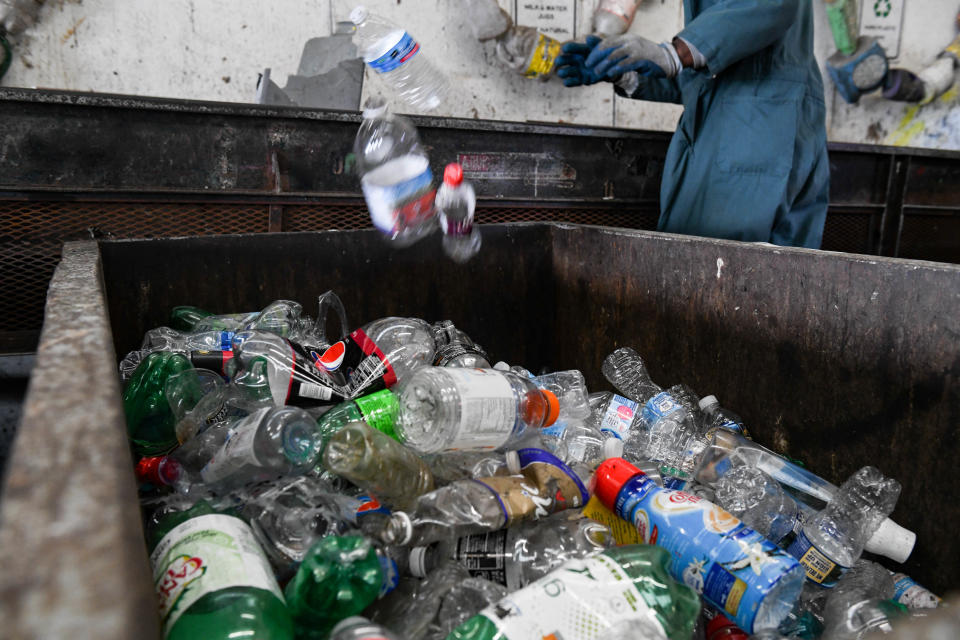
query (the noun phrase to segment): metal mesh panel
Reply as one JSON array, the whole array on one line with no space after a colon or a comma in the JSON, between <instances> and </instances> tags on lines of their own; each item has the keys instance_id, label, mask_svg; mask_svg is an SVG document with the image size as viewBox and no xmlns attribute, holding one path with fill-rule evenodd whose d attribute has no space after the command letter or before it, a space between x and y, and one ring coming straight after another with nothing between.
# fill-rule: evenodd
<instances>
[{"instance_id":1,"label":"metal mesh panel","mask_svg":"<svg viewBox=\"0 0 960 640\"><path fill-rule=\"evenodd\" d=\"M960 247L956 241L960 236L960 214L955 213L927 214L919 214L907 212L904 217L897 257L956 263L960 263Z\"/></svg>"},{"instance_id":2,"label":"metal mesh panel","mask_svg":"<svg viewBox=\"0 0 960 640\"><path fill-rule=\"evenodd\" d=\"M259 205L157 203L97 203L0 201L0 331L38 330L41 326L47 286L60 257L60 249L64 241L94 237L139 238L201 235L240 232L267 232L267 206Z\"/></svg>"},{"instance_id":3,"label":"metal mesh panel","mask_svg":"<svg viewBox=\"0 0 960 640\"><path fill-rule=\"evenodd\" d=\"M825 222L822 246L823 250L865 254L875 252L874 246L875 236L875 216L873 212L857 212L830 210Z\"/></svg>"}]
</instances>

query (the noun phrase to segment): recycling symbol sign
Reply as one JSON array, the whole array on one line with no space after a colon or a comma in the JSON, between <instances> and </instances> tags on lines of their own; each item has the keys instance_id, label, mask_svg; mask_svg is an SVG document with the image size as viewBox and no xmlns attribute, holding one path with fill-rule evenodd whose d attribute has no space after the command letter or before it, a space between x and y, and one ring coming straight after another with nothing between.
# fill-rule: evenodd
<instances>
[{"instance_id":1,"label":"recycling symbol sign","mask_svg":"<svg viewBox=\"0 0 960 640\"><path fill-rule=\"evenodd\" d=\"M889 16L892 10L891 0L876 0L873 7L875 15L880 18L885 18Z\"/></svg>"}]
</instances>

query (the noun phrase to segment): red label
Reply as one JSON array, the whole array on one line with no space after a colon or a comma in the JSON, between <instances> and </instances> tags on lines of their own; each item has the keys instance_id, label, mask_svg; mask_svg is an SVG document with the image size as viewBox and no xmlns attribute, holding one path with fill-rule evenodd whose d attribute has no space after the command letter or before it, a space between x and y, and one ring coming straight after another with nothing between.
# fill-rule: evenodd
<instances>
[{"instance_id":1,"label":"red label","mask_svg":"<svg viewBox=\"0 0 960 640\"><path fill-rule=\"evenodd\" d=\"M368 337L362 329L356 329L350 336L361 349L365 355L374 355L381 361L384 366L386 371L383 377L384 382L387 388L392 386L397 382L397 378L394 369L376 343Z\"/></svg>"},{"instance_id":2,"label":"red label","mask_svg":"<svg viewBox=\"0 0 960 640\"><path fill-rule=\"evenodd\" d=\"M629 407L625 405L622 405L618 408L617 413L620 418L624 420L631 420L635 412Z\"/></svg>"}]
</instances>

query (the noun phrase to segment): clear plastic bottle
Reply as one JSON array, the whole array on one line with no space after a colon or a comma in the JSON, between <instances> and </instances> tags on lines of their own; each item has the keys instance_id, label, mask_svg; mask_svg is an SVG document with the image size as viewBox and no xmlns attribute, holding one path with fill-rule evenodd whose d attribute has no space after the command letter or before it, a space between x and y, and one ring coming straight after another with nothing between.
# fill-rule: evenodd
<instances>
[{"instance_id":1,"label":"clear plastic bottle","mask_svg":"<svg viewBox=\"0 0 960 640\"><path fill-rule=\"evenodd\" d=\"M353 398L391 387L411 376L413 372L433 362L437 350L432 326L418 318L386 317L371 322L356 330L315 357L316 365L322 369L337 389L343 389L347 397Z\"/></svg>"},{"instance_id":2,"label":"clear plastic bottle","mask_svg":"<svg viewBox=\"0 0 960 640\"><path fill-rule=\"evenodd\" d=\"M433 324L434 337L437 349L433 365L437 366L470 368L491 368L488 355L484 349L473 341L466 333L460 330L449 320L445 320Z\"/></svg>"},{"instance_id":3,"label":"clear plastic bottle","mask_svg":"<svg viewBox=\"0 0 960 640\"><path fill-rule=\"evenodd\" d=\"M380 78L397 93L398 97L412 106L427 110L433 110L440 106L449 91L446 80L424 55L418 42L406 31L383 18L372 14L364 6L357 6L351 12L349 18L357 27L354 40L360 54L366 64L379 74Z\"/></svg>"},{"instance_id":4,"label":"clear plastic bottle","mask_svg":"<svg viewBox=\"0 0 960 640\"><path fill-rule=\"evenodd\" d=\"M854 473L841 487L830 503L820 512L806 520L802 529L788 549L789 553L800 560L806 570L809 579L825 587L833 587L861 555L869 538L893 510L900 492L900 484L895 480L886 477L876 468L867 466Z\"/></svg>"},{"instance_id":5,"label":"clear plastic bottle","mask_svg":"<svg viewBox=\"0 0 960 640\"><path fill-rule=\"evenodd\" d=\"M638 469L623 459L614 458L604 461L596 471L593 493L604 505L635 526L645 542L663 547L672 554L671 574L701 594L706 602L721 610L726 610L738 627L751 633L760 629L777 627L793 608L804 585L804 571L797 561L726 511L698 497L679 491L658 487Z\"/></svg>"},{"instance_id":6,"label":"clear plastic bottle","mask_svg":"<svg viewBox=\"0 0 960 640\"><path fill-rule=\"evenodd\" d=\"M861 559L850 571L843 575L827 597L824 607L824 637L833 640L859 640L871 631L876 630L888 633L892 631L891 621L904 613L906 609L891 599L894 595L895 587L891 574L881 566Z\"/></svg>"},{"instance_id":7,"label":"clear plastic bottle","mask_svg":"<svg viewBox=\"0 0 960 640\"><path fill-rule=\"evenodd\" d=\"M404 640L400 637L388 629L361 616L353 616L343 620L332 629L329 640Z\"/></svg>"},{"instance_id":8,"label":"clear plastic bottle","mask_svg":"<svg viewBox=\"0 0 960 640\"><path fill-rule=\"evenodd\" d=\"M699 400L699 408L703 413L705 420L705 436L708 440L712 435L713 430L718 429L723 429L737 433L747 438L750 438L749 432L745 426L741 417L728 409L721 407L716 397L712 395L708 395Z\"/></svg>"},{"instance_id":9,"label":"clear plastic bottle","mask_svg":"<svg viewBox=\"0 0 960 640\"><path fill-rule=\"evenodd\" d=\"M374 226L398 246L409 246L432 232L435 226L435 191L427 153L421 145L414 125L402 116L390 114L384 100L371 97L364 106L362 123L355 138L354 149L361 186Z\"/></svg>"},{"instance_id":10,"label":"clear plastic bottle","mask_svg":"<svg viewBox=\"0 0 960 640\"><path fill-rule=\"evenodd\" d=\"M333 436L349 423L356 421L362 421L371 427L395 438L394 426L399 410L398 402L395 394L389 388L377 392L346 401L329 409L317 419L318 430L325 445Z\"/></svg>"},{"instance_id":11,"label":"clear plastic bottle","mask_svg":"<svg viewBox=\"0 0 960 640\"><path fill-rule=\"evenodd\" d=\"M454 629L486 607L494 604L508 595L507 589L501 584L477 577L469 577L459 582L443 595L437 614L426 640L445 640Z\"/></svg>"},{"instance_id":12,"label":"clear plastic bottle","mask_svg":"<svg viewBox=\"0 0 960 640\"><path fill-rule=\"evenodd\" d=\"M464 537L452 542L445 540L426 547L415 547L410 554L410 572L417 577L425 577L448 560L460 563L474 576L500 583L512 592L538 579L569 559L582 558L616 544L612 534L606 526L572 512L561 512L538 521L523 522L507 529Z\"/></svg>"},{"instance_id":13,"label":"clear plastic bottle","mask_svg":"<svg viewBox=\"0 0 960 640\"><path fill-rule=\"evenodd\" d=\"M559 402L552 392L539 389L533 382L510 373L489 369L460 369L428 367L416 371L398 390L400 412L395 429L401 441L421 453L429 453L467 449L492 449L505 448L520 440L527 429L537 429L554 424L559 414Z\"/></svg>"},{"instance_id":14,"label":"clear plastic bottle","mask_svg":"<svg viewBox=\"0 0 960 640\"><path fill-rule=\"evenodd\" d=\"M425 546L444 539L452 540L469 535L498 530L526 520L537 520L555 512L583 506L589 497L586 488L576 473L551 454L543 450L530 448L509 453L516 458L508 465L514 470L519 467L518 474L456 481L419 497L410 513L395 512L378 536L387 545Z\"/></svg>"},{"instance_id":15,"label":"clear plastic bottle","mask_svg":"<svg viewBox=\"0 0 960 640\"><path fill-rule=\"evenodd\" d=\"M407 508L415 498L434 489L434 478L428 467L413 450L404 446L392 438L362 422L350 422L335 434L330 440L323 455L324 468L348 480L355 485L376 495L380 499L399 508Z\"/></svg>"},{"instance_id":16,"label":"clear plastic bottle","mask_svg":"<svg viewBox=\"0 0 960 640\"><path fill-rule=\"evenodd\" d=\"M547 79L554 70L556 59L561 53L561 43L532 27L514 25L496 38L495 56L504 66L528 78Z\"/></svg>"},{"instance_id":17,"label":"clear plastic bottle","mask_svg":"<svg viewBox=\"0 0 960 640\"><path fill-rule=\"evenodd\" d=\"M459 0L463 14L463 22L469 24L477 40L486 41L497 37L512 26L513 22L511 17L501 8L496 0Z\"/></svg>"},{"instance_id":18,"label":"clear plastic bottle","mask_svg":"<svg viewBox=\"0 0 960 640\"><path fill-rule=\"evenodd\" d=\"M893 597L898 603L902 604L912 610L917 609L928 609L937 608L941 602L941 598L926 588L919 584L908 575L901 573L893 573L892 576L895 586L895 592Z\"/></svg>"},{"instance_id":19,"label":"clear plastic bottle","mask_svg":"<svg viewBox=\"0 0 960 640\"><path fill-rule=\"evenodd\" d=\"M442 244L445 254L457 263L464 263L477 254L481 245L481 237L479 227L473 224L476 198L473 186L468 182L463 182L463 169L459 163L450 163L445 167L443 183L437 191L436 200L437 215L443 235Z\"/></svg>"},{"instance_id":20,"label":"clear plastic bottle","mask_svg":"<svg viewBox=\"0 0 960 640\"><path fill-rule=\"evenodd\" d=\"M700 609L699 599L693 590L671 578L667 568L671 556L662 549L647 545L626 545L608 549L587 558L569 561L543 577L472 617L454 630L447 640L524 640L532 638L621 638L620 633L629 629L634 637L656 640L690 638Z\"/></svg>"},{"instance_id":21,"label":"clear plastic bottle","mask_svg":"<svg viewBox=\"0 0 960 640\"><path fill-rule=\"evenodd\" d=\"M635 13L642 0L601 0L593 16L593 32L604 37L616 36L625 33L629 28L634 18Z\"/></svg>"},{"instance_id":22,"label":"clear plastic bottle","mask_svg":"<svg viewBox=\"0 0 960 640\"><path fill-rule=\"evenodd\" d=\"M225 442L201 470L200 477L208 488L218 493L223 493L239 487L274 478L302 474L316 466L321 455L321 442L314 419L304 411L295 407L272 407L259 410L236 423L232 428Z\"/></svg>"},{"instance_id":23,"label":"clear plastic bottle","mask_svg":"<svg viewBox=\"0 0 960 640\"><path fill-rule=\"evenodd\" d=\"M765 536L769 540L779 545L801 526L801 511L795 500L784 491L780 484L759 469L746 466L740 466L733 469L723 476L715 488L715 494L719 505L743 521L746 525Z\"/></svg>"}]
</instances>

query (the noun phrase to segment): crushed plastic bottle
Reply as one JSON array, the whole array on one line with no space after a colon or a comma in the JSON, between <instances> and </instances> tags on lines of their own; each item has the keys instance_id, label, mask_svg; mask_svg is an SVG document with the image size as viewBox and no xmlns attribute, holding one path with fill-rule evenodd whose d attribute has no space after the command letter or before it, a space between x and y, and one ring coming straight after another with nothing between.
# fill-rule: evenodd
<instances>
[{"instance_id":1,"label":"crushed plastic bottle","mask_svg":"<svg viewBox=\"0 0 960 640\"><path fill-rule=\"evenodd\" d=\"M559 414L559 402L552 392L540 389L531 381L512 374L491 369L463 369L428 367L415 372L398 390L400 411L395 430L401 442L422 453L475 449L502 449L518 443L527 429L537 429L554 424Z\"/></svg>"},{"instance_id":2,"label":"crushed plastic bottle","mask_svg":"<svg viewBox=\"0 0 960 640\"><path fill-rule=\"evenodd\" d=\"M427 153L420 143L416 128L409 120L401 116L389 113L386 103L382 99L370 98L364 106L362 122L354 142L354 153L365 199L374 226L397 246L409 246L431 233L435 227L435 190Z\"/></svg>"},{"instance_id":3,"label":"crushed plastic bottle","mask_svg":"<svg viewBox=\"0 0 960 640\"><path fill-rule=\"evenodd\" d=\"M439 224L443 235L442 244L445 254L457 263L465 263L478 253L482 242L479 227L473 224L476 199L473 187L470 183L463 181L463 167L458 163L450 163L445 168L443 182L437 192L435 200Z\"/></svg>"},{"instance_id":4,"label":"crushed plastic bottle","mask_svg":"<svg viewBox=\"0 0 960 640\"><path fill-rule=\"evenodd\" d=\"M779 546L789 543L788 537L797 532L802 525L802 512L796 501L785 492L779 483L759 469L747 466L739 466L726 473L717 484L715 494L719 505L741 520L748 526Z\"/></svg>"},{"instance_id":5,"label":"crushed plastic bottle","mask_svg":"<svg viewBox=\"0 0 960 640\"><path fill-rule=\"evenodd\" d=\"M470 368L491 368L488 355L484 349L473 341L466 333L456 328L451 321L446 320L437 323L433 326L434 338L436 345L436 356L433 362L434 366Z\"/></svg>"},{"instance_id":6,"label":"crushed plastic bottle","mask_svg":"<svg viewBox=\"0 0 960 640\"><path fill-rule=\"evenodd\" d=\"M906 607L892 600L895 589L892 577L886 569L872 562L861 560L840 578L835 587L827 597L824 609L824 637L833 640L859 640L870 632L875 630L886 633L893 632L892 621L906 612Z\"/></svg>"},{"instance_id":7,"label":"crushed plastic bottle","mask_svg":"<svg viewBox=\"0 0 960 640\"><path fill-rule=\"evenodd\" d=\"M410 33L379 16L373 14L363 6L357 6L350 12L350 20L357 28L353 39L365 63L394 91L400 99L412 106L427 110L438 109L449 92L449 87L444 77L424 55L419 44Z\"/></svg>"}]
</instances>

